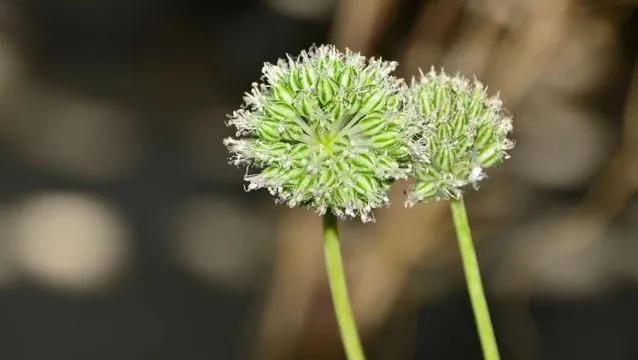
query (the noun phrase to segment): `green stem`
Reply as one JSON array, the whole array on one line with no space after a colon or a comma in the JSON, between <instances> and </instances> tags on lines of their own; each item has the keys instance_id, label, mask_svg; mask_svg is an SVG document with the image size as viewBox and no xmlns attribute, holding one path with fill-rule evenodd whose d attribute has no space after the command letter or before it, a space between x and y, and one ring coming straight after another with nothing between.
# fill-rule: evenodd
<instances>
[{"instance_id":1,"label":"green stem","mask_svg":"<svg viewBox=\"0 0 638 360\"><path fill-rule=\"evenodd\" d=\"M469 294L473 310L477 328L485 360L499 360L500 358L497 344L482 283L478 261L474 247L467 215L462 197L460 200L451 200L450 204L455 227Z\"/></svg>"},{"instance_id":2,"label":"green stem","mask_svg":"<svg viewBox=\"0 0 638 360\"><path fill-rule=\"evenodd\" d=\"M340 332L341 338L348 360L365 360L364 353L360 341L355 321L352 313L345 276L339 241L338 222L335 216L328 211L323 217L324 252L328 279L331 292L334 309Z\"/></svg>"}]
</instances>

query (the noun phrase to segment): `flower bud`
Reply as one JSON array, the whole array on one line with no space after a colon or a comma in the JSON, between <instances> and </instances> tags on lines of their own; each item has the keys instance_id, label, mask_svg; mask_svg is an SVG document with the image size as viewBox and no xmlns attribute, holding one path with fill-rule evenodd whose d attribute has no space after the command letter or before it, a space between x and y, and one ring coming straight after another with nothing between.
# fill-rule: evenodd
<instances>
[{"instance_id":1,"label":"flower bud","mask_svg":"<svg viewBox=\"0 0 638 360\"><path fill-rule=\"evenodd\" d=\"M359 216L364 221L372 220L371 210L387 205L390 184L396 179L407 178L411 168L411 141L416 131L407 112L406 99L407 85L391 75L397 63L367 58L348 50L344 54L332 46L318 46L302 52L295 58L289 56L275 64L264 64L263 84L253 84L253 90L245 96L242 108L231 115L228 124L237 128L237 138L229 138L224 141L232 155L231 162L235 164L262 168L261 172L245 176L249 190L266 188L280 202L312 208L319 212L330 211L339 216Z\"/></svg>"},{"instance_id":2,"label":"flower bud","mask_svg":"<svg viewBox=\"0 0 638 360\"><path fill-rule=\"evenodd\" d=\"M371 89L370 92L365 95L363 99L361 108L358 112L364 113L368 113L376 111L383 107L384 99L385 95L384 92L378 89Z\"/></svg>"},{"instance_id":3,"label":"flower bud","mask_svg":"<svg viewBox=\"0 0 638 360\"><path fill-rule=\"evenodd\" d=\"M289 104L293 102L294 98L293 92L292 91L288 86L284 84L281 84L273 88L274 98L278 101Z\"/></svg>"},{"instance_id":4,"label":"flower bud","mask_svg":"<svg viewBox=\"0 0 638 360\"><path fill-rule=\"evenodd\" d=\"M337 87L334 80L325 77L320 79L317 85L317 95L319 99L322 104L326 104L330 102L333 98L335 94Z\"/></svg>"},{"instance_id":5,"label":"flower bud","mask_svg":"<svg viewBox=\"0 0 638 360\"><path fill-rule=\"evenodd\" d=\"M340 87L344 88L348 88L352 86L353 79L355 78L356 74L355 70L351 67L348 66L343 69L340 73L338 77L338 80Z\"/></svg>"},{"instance_id":6,"label":"flower bud","mask_svg":"<svg viewBox=\"0 0 638 360\"><path fill-rule=\"evenodd\" d=\"M384 128L388 126L388 121L380 114L371 114L360 120L358 125L362 132L368 135L372 135L380 133Z\"/></svg>"},{"instance_id":7,"label":"flower bud","mask_svg":"<svg viewBox=\"0 0 638 360\"><path fill-rule=\"evenodd\" d=\"M511 119L503 108L499 99L488 97L485 87L476 80L472 83L459 75L452 77L442 71L438 73L433 70L426 74L421 73L419 80L413 79L410 89L409 101L413 116L412 125L418 129L412 145L414 174L416 184L412 189L406 204L408 205L437 198L458 198L462 193L462 186L469 184L475 184L483 178L483 169L493 167L505 159L513 144L507 137L512 128Z\"/></svg>"}]
</instances>

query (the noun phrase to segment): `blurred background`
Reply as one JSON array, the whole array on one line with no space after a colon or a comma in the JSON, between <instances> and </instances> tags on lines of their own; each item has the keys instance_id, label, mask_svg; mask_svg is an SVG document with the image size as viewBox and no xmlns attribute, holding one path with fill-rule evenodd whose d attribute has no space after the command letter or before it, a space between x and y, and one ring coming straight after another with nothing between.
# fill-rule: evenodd
<instances>
[{"instance_id":1,"label":"blurred background","mask_svg":"<svg viewBox=\"0 0 638 360\"><path fill-rule=\"evenodd\" d=\"M242 94L259 76L262 63L325 42L402 62L398 74L407 79L432 65L479 78L501 96L515 117L516 148L511 159L491 173L479 192L469 191L467 200L503 359L638 360L638 14L635 0L243 0L227 1L187 0L0 0L0 359L163 360L176 359L343 360L324 277L319 218L313 212L276 207L265 192L243 193L242 170L229 167L221 139L231 133L224 125L225 116L240 104ZM374 225L344 224L343 243L352 299L370 360L435 359L481 359L446 203L434 203L407 210L400 207L407 184L397 183L392 194L395 207L379 211Z\"/></svg>"}]
</instances>

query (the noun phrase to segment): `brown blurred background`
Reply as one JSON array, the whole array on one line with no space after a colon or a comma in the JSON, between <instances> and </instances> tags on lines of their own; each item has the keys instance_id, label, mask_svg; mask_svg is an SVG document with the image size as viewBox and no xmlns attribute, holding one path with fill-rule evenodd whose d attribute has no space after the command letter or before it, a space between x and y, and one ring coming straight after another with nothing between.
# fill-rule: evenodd
<instances>
[{"instance_id":1,"label":"brown blurred background","mask_svg":"<svg viewBox=\"0 0 638 360\"><path fill-rule=\"evenodd\" d=\"M433 65L480 79L500 94L514 115L516 147L511 160L491 173L479 192L468 192L467 200L503 359L546 359L613 360L638 359L638 14L635 0L245 0L241 1L173 0L0 0L0 359L156 360L243 359L268 360L343 360L324 277L318 217L311 212L274 206L267 193L243 193L240 170L229 167L221 140L231 132L224 127L225 115L240 103L242 94L259 75L262 63L323 42L401 61L399 75L408 78ZM405 184L397 183L393 190L394 207L378 211L375 225L344 224L343 242L352 300L370 360L437 359L481 359L446 203L435 203L408 210L401 206Z\"/></svg>"}]
</instances>

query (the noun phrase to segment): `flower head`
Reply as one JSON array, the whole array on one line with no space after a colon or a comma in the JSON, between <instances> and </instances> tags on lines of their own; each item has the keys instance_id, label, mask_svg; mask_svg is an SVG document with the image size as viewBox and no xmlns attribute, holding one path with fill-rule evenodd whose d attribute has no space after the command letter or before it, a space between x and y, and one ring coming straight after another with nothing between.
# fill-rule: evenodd
<instances>
[{"instance_id":1,"label":"flower head","mask_svg":"<svg viewBox=\"0 0 638 360\"><path fill-rule=\"evenodd\" d=\"M460 76L449 76L443 71L437 72L433 68L427 75L421 72L419 80L413 79L410 89L410 100L415 116L414 123L419 129L413 148L415 155L413 174L416 182L406 202L408 206L433 199L448 198L459 198L465 185L472 184L476 187L478 182L484 178L484 169L495 166L508 157L507 151L513 147L513 142L506 138L512 129L512 119L502 107L502 103L498 96L489 97L484 86L477 80L471 81Z\"/></svg>"},{"instance_id":2,"label":"flower head","mask_svg":"<svg viewBox=\"0 0 638 360\"><path fill-rule=\"evenodd\" d=\"M251 91L245 94L243 107L231 114L228 124L237 128L236 136L223 140L232 155L231 164L258 168L258 173L245 175L249 190L265 188L280 201L292 206L300 205L316 209L320 213L331 211L340 217L359 215L364 222L372 219L371 210L389 203L387 193L392 180L408 177L411 151L407 143L411 136L403 100L407 87L404 82L390 75L398 64L377 59L369 59L348 50L343 54L333 46L323 45L303 52L296 58L281 59L276 64L264 64L262 83L254 83Z\"/></svg>"}]
</instances>

